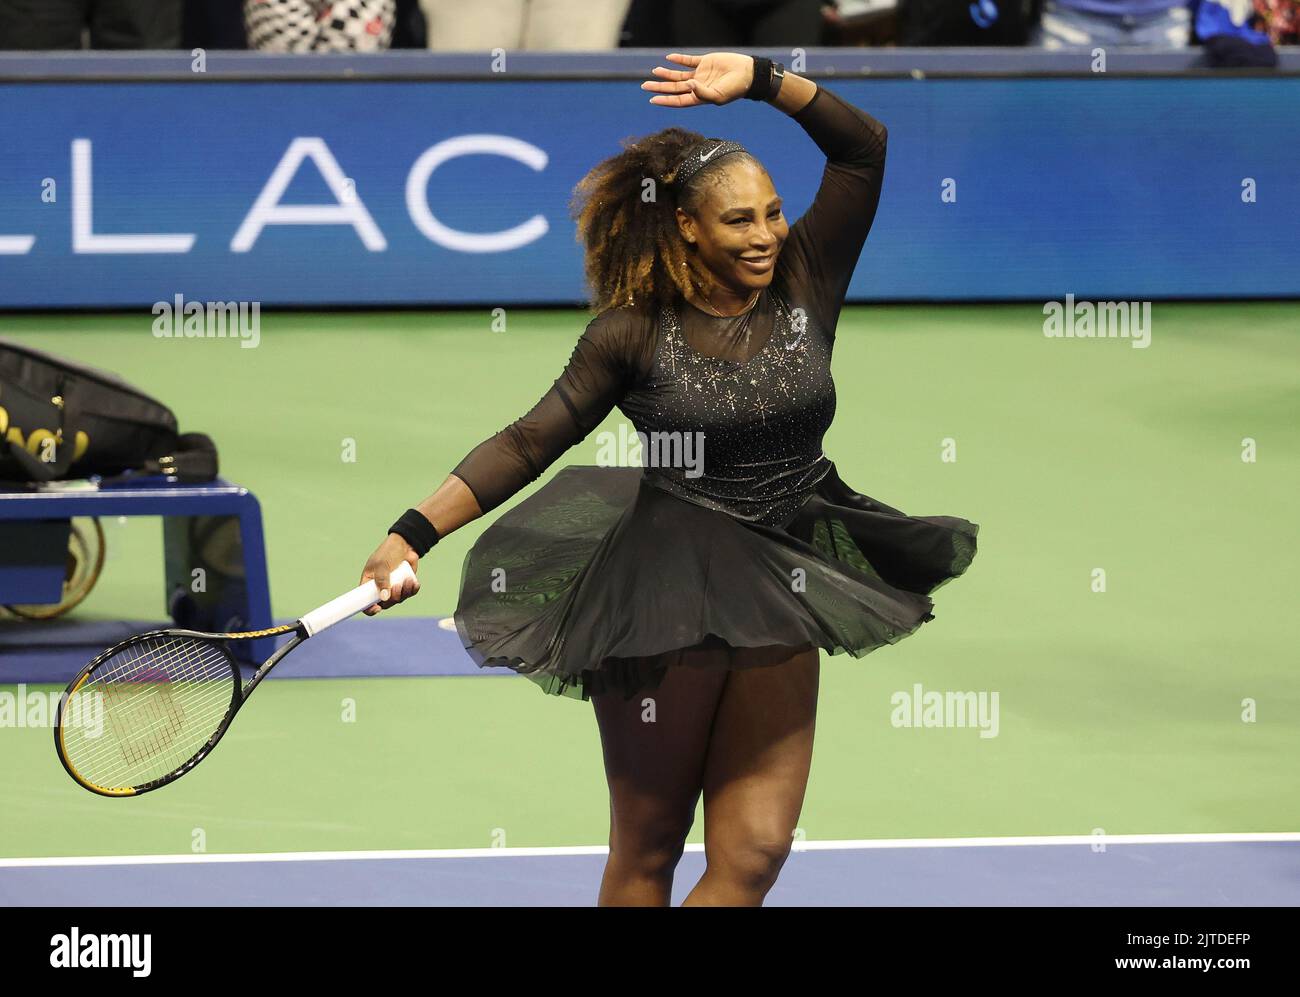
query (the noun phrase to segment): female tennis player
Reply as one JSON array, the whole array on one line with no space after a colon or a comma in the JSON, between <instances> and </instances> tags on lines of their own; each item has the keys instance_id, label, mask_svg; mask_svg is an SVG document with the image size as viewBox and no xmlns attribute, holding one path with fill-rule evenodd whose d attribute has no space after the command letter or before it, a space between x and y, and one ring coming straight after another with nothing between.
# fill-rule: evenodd
<instances>
[{"instance_id":1,"label":"female tennis player","mask_svg":"<svg viewBox=\"0 0 1300 997\"><path fill-rule=\"evenodd\" d=\"M702 792L707 870L685 900L686 905L762 905L790 850L810 771L821 650L859 656L902 639L932 618L930 592L965 571L975 554L977 525L956 517L912 517L847 487L821 448L836 405L830 365L838 312L879 203L886 149L885 125L826 89L765 59L729 52L673 56L641 87L670 109L760 99L793 118L827 159L812 207L791 226L769 173L741 144L672 126L633 142L595 166L576 187L573 204L596 312L560 376L530 412L471 451L433 495L400 517L361 573L386 589L389 571L406 559L413 567L439 538L500 505L598 426L615 405L635 424L642 445L641 467L569 466L485 531L467 555L455 621L464 645L480 665L508 665L552 693L593 702L611 799L610 851L599 895L600 905L664 905ZM419 590L410 580L389 592L385 609ZM855 381L861 391L882 375L874 370Z\"/></svg>"}]
</instances>

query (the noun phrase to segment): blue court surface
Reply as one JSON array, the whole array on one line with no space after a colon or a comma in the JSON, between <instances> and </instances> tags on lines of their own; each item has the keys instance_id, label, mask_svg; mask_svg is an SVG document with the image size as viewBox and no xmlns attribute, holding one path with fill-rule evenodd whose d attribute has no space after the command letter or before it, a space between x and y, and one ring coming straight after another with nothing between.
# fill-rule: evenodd
<instances>
[{"instance_id":1,"label":"blue court surface","mask_svg":"<svg viewBox=\"0 0 1300 997\"><path fill-rule=\"evenodd\" d=\"M1225 906L1292 906L1300 904L1300 834L1114 836L1103 841L1091 836L800 843L792 852L766 906ZM597 896L606 849L598 847L472 850L0 859L0 904L33 906L359 906L380 905L515 906L591 906ZM680 904L705 868L702 846L689 846L678 868L672 903Z\"/></svg>"},{"instance_id":2,"label":"blue court surface","mask_svg":"<svg viewBox=\"0 0 1300 997\"><path fill-rule=\"evenodd\" d=\"M404 617L387 619L359 617L343 622L312 639L312 655L295 655L286 666L272 671L269 678L332 678L382 675L395 677L466 675L513 677L515 673L506 668L479 668L466 653L449 617ZM103 621L55 620L35 622L7 620L0 624L0 684L27 682L66 683L73 679L89 660L106 648L135 634L175 626L168 621ZM276 624L295 622L285 619Z\"/></svg>"}]
</instances>

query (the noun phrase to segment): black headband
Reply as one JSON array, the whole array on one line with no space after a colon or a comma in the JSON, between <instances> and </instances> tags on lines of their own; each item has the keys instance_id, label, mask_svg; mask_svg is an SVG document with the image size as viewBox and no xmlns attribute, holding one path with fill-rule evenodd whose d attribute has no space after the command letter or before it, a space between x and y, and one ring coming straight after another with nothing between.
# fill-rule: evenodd
<instances>
[{"instance_id":1,"label":"black headband","mask_svg":"<svg viewBox=\"0 0 1300 997\"><path fill-rule=\"evenodd\" d=\"M675 170L670 186L680 188L695 175L718 159L736 153L748 153L744 146L734 141L711 138L698 143L691 147Z\"/></svg>"}]
</instances>

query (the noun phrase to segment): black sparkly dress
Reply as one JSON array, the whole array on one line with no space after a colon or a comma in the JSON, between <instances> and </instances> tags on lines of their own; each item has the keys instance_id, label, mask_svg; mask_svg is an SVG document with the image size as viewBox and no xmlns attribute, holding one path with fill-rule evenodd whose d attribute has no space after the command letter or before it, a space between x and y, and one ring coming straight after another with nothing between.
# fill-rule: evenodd
<instances>
[{"instance_id":1,"label":"black sparkly dress","mask_svg":"<svg viewBox=\"0 0 1300 997\"><path fill-rule=\"evenodd\" d=\"M504 665L530 677L549 693L583 698L614 689L626 697L656 688L676 651L714 641L739 649L810 645L858 657L907 636L933 617L929 593L966 570L975 554L978 525L953 516L913 517L847 487L821 448L836 408L831 366L836 320L880 197L887 133L881 123L820 86L812 102L794 117L828 159L813 206L793 225L777 259L773 280L746 313L715 317L684 300L658 311L630 307L605 310L588 325L562 374L530 412L474 449L455 469L486 512L501 504L592 431L617 405L638 430L642 467L569 466L486 529L465 558L455 621L463 643L479 666ZM739 653L729 667L744 667Z\"/></svg>"}]
</instances>

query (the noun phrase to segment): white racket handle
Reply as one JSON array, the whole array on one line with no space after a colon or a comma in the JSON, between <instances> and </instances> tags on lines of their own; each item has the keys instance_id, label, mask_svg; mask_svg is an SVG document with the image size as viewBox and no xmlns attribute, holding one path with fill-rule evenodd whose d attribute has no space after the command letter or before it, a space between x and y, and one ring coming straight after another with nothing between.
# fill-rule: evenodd
<instances>
[{"instance_id":1,"label":"white racket handle","mask_svg":"<svg viewBox=\"0 0 1300 997\"><path fill-rule=\"evenodd\" d=\"M370 580L303 616L299 621L310 637L380 602L380 591L374 581ZM389 588L395 588L407 580L415 578L415 574L408 561L404 561L390 573Z\"/></svg>"}]
</instances>

